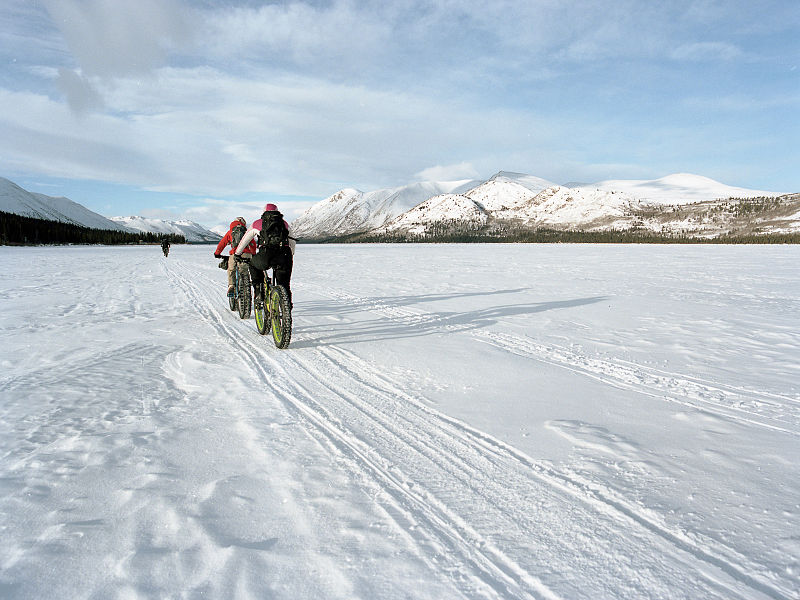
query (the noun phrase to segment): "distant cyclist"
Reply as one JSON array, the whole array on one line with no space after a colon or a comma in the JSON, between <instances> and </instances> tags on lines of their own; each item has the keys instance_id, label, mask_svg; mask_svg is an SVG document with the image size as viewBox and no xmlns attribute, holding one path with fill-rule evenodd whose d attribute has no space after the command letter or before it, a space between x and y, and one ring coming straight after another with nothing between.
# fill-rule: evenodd
<instances>
[{"instance_id":1,"label":"distant cyclist","mask_svg":"<svg viewBox=\"0 0 800 600\"><path fill-rule=\"evenodd\" d=\"M239 256L246 252L253 240L258 236L258 251L250 261L250 276L255 292L256 302L263 301L262 292L265 271L271 268L275 275L276 283L284 287L288 293L290 306L292 295L290 284L295 246L295 239L290 237L290 228L275 204L267 203L260 219L254 221L251 228L246 233L234 253Z\"/></svg>"},{"instance_id":2,"label":"distant cyclist","mask_svg":"<svg viewBox=\"0 0 800 600\"><path fill-rule=\"evenodd\" d=\"M229 254L233 255L235 250L247 231L246 222L244 217L239 217L230 223L229 230L221 240L216 249L214 255L217 258L222 258L222 252L229 243L231 246ZM233 284L235 260L228 260L227 272L228 282L228 297L233 295L234 282ZM251 242L244 250L244 254L252 256L256 254L256 246L255 242Z\"/></svg>"},{"instance_id":3,"label":"distant cyclist","mask_svg":"<svg viewBox=\"0 0 800 600\"><path fill-rule=\"evenodd\" d=\"M162 251L165 257L167 257L170 249L170 244L169 240L165 238L165 239L162 240L161 245Z\"/></svg>"}]
</instances>

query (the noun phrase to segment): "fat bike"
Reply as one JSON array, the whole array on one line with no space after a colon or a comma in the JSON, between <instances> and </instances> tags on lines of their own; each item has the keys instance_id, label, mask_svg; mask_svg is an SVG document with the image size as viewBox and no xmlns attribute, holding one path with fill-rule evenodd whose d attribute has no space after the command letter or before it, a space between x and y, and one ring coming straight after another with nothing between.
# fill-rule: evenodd
<instances>
[{"instance_id":1,"label":"fat bike","mask_svg":"<svg viewBox=\"0 0 800 600\"><path fill-rule=\"evenodd\" d=\"M233 290L228 294L229 306L232 311L238 310L239 315L241 319L249 319L251 312L251 281L247 261L243 260L237 260L233 270ZM232 256L228 260L235 260Z\"/></svg>"},{"instance_id":2,"label":"fat bike","mask_svg":"<svg viewBox=\"0 0 800 600\"><path fill-rule=\"evenodd\" d=\"M264 335L271 333L275 346L280 349L286 349L289 345L292 329L292 323L291 306L287 290L283 286L275 283L274 270L272 276L268 278L265 271L264 283L260 295L256 295L254 310L256 326L259 334Z\"/></svg>"}]
</instances>

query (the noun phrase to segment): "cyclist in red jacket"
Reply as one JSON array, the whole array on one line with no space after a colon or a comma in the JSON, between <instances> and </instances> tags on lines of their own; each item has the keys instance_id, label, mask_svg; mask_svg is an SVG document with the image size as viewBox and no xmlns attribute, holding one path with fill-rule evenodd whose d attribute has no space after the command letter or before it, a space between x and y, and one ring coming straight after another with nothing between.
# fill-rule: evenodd
<instances>
[{"instance_id":1,"label":"cyclist in red jacket","mask_svg":"<svg viewBox=\"0 0 800 600\"><path fill-rule=\"evenodd\" d=\"M231 246L229 254L233 255L237 247L247 230L246 223L244 217L239 217L230 223L229 231L223 236L216 249L214 254L215 258L222 258L222 253L225 247L230 244ZM233 279L233 272L235 265L235 261L229 258L227 267L228 285L227 295L232 297L234 288ZM252 256L256 254L257 248L256 243L253 241L243 249L243 253Z\"/></svg>"}]
</instances>

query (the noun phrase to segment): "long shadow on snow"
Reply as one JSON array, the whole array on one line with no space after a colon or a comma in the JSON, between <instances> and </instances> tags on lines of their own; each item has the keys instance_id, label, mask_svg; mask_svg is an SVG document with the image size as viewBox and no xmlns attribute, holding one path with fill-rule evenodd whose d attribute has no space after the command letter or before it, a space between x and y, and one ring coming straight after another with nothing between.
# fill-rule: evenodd
<instances>
[{"instance_id":1,"label":"long shadow on snow","mask_svg":"<svg viewBox=\"0 0 800 600\"><path fill-rule=\"evenodd\" d=\"M433 293L413 295L397 295L374 297L363 297L341 298L334 300L335 305L328 301L321 301L311 302L303 305L303 313L311 315L317 314L327 316L334 315L339 316L371 309L390 309L456 299L519 293L529 290L531 288L517 288L513 289L452 293Z\"/></svg>"},{"instance_id":2,"label":"long shadow on snow","mask_svg":"<svg viewBox=\"0 0 800 600\"><path fill-rule=\"evenodd\" d=\"M607 299L604 295L563 301L501 305L465 312L446 311L398 316L382 315L375 318L338 324L327 324L302 328L303 339L298 339L292 346L297 348L370 342L440 334L450 334L476 330L496 324L501 318L523 315L530 315L551 310L563 309L597 303ZM427 296L412 296L397 298L387 299L364 299L353 307L325 308L324 303L313 303L303 312L315 312L336 315L414 304L426 301ZM438 295L436 299L446 299L465 296L488 295L509 292L489 292L451 295L451 296ZM387 300L392 300L391 306Z\"/></svg>"}]
</instances>

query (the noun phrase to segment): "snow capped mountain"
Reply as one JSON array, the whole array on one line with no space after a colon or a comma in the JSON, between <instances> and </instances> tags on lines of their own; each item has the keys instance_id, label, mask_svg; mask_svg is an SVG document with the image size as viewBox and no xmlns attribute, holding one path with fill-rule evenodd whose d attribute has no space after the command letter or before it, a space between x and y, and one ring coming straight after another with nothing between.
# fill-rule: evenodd
<instances>
[{"instance_id":1,"label":"snow capped mountain","mask_svg":"<svg viewBox=\"0 0 800 600\"><path fill-rule=\"evenodd\" d=\"M0 211L38 219L68 223L94 229L128 231L124 224L112 221L65 197L52 197L42 194L27 191L11 181L0 176Z\"/></svg>"},{"instance_id":2,"label":"snow capped mountain","mask_svg":"<svg viewBox=\"0 0 800 600\"><path fill-rule=\"evenodd\" d=\"M552 186L531 198L495 212L493 216L500 220L519 220L529 225L550 226L559 226L568 225L573 227L586 228L615 224L624 219L640 202L626 193L608 191L572 189L560 186Z\"/></svg>"},{"instance_id":3,"label":"snow capped mountain","mask_svg":"<svg viewBox=\"0 0 800 600\"><path fill-rule=\"evenodd\" d=\"M465 195L477 203L486 211L493 211L502 210L526 201L534 197L537 193L517 183L507 180L497 180L493 179L484 183L470 191Z\"/></svg>"},{"instance_id":4,"label":"snow capped mountain","mask_svg":"<svg viewBox=\"0 0 800 600\"><path fill-rule=\"evenodd\" d=\"M464 195L458 194L445 194L432 197L398 217L386 225L385 231L406 231L412 234L423 234L431 224L442 224L452 227L466 227L474 228L484 225L488 218L486 211L474 200Z\"/></svg>"},{"instance_id":5,"label":"snow capped mountain","mask_svg":"<svg viewBox=\"0 0 800 600\"><path fill-rule=\"evenodd\" d=\"M487 181L487 183L493 181L501 183L505 182L514 183L526 188L531 191L537 193L555 185L553 182L537 177L530 175L504 171L500 171Z\"/></svg>"},{"instance_id":6,"label":"snow capped mountain","mask_svg":"<svg viewBox=\"0 0 800 600\"><path fill-rule=\"evenodd\" d=\"M365 193L352 188L346 188L314 205L292 222L292 233L301 238L321 238L361 232L380 227L426 200L440 194L465 192L481 182L462 180L450 182L422 182L400 187L384 189Z\"/></svg>"},{"instance_id":7,"label":"snow capped mountain","mask_svg":"<svg viewBox=\"0 0 800 600\"><path fill-rule=\"evenodd\" d=\"M631 209L639 204L638 200L624 193L596 191L590 192L554 185L543 190L537 194L513 182L491 180L463 195L446 194L431 198L389 223L380 231L393 232L404 231L416 235L422 234L433 226L447 224L452 227L463 228L468 224L474 229L483 226L490 220L511 222L526 226L567 226L585 229L624 225L630 225L633 220Z\"/></svg>"},{"instance_id":8,"label":"snow capped mountain","mask_svg":"<svg viewBox=\"0 0 800 600\"><path fill-rule=\"evenodd\" d=\"M627 193L643 201L653 204L677 205L731 198L744 198L777 196L782 194L772 192L753 190L729 186L703 176L685 173L679 173L670 175L654 180L611 180L599 182L577 188L586 191L619 191Z\"/></svg>"},{"instance_id":9,"label":"snow capped mountain","mask_svg":"<svg viewBox=\"0 0 800 600\"><path fill-rule=\"evenodd\" d=\"M137 231L164 234L174 234L183 235L188 243L215 243L219 241L221 236L192 221L184 220L171 221L137 216L112 217L112 221L129 229Z\"/></svg>"},{"instance_id":10,"label":"snow capped mountain","mask_svg":"<svg viewBox=\"0 0 800 600\"><path fill-rule=\"evenodd\" d=\"M394 189L365 193L352 189L343 190L307 210L292 226L305 238L319 238L366 232L423 234L447 223L460 230L470 223L473 229L504 223L521 227L593 230L604 229L648 228L658 232L694 229L710 207L700 205L730 198L776 197L776 193L728 186L703 176L681 173L654 180L617 180L567 187L530 175L501 171L485 182L421 183ZM679 216L690 221L677 228L668 226L669 215L646 218L648 212L669 210L670 206L692 206L693 214ZM716 227L722 231L721 220Z\"/></svg>"},{"instance_id":11,"label":"snow capped mountain","mask_svg":"<svg viewBox=\"0 0 800 600\"><path fill-rule=\"evenodd\" d=\"M229 231L229 227L224 225L218 225L210 228L212 229L208 230L216 234L221 238Z\"/></svg>"}]
</instances>

